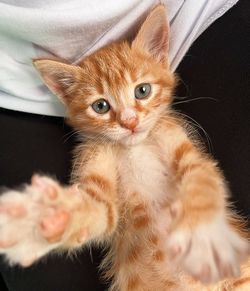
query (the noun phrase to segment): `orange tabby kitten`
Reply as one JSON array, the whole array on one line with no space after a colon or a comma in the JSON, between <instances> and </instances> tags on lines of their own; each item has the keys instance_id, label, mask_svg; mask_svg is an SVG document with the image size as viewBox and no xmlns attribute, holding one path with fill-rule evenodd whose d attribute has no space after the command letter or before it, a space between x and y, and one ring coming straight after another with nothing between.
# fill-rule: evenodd
<instances>
[{"instance_id":1,"label":"orange tabby kitten","mask_svg":"<svg viewBox=\"0 0 250 291\"><path fill-rule=\"evenodd\" d=\"M23 192L9 191L0 197L0 250L11 264L29 265L52 250L69 250L81 248L85 244L95 242L105 242L111 248L103 263L106 278L112 279L110 290L128 291L201 290L228 290L242 287L248 279L249 270L246 264L244 271L246 276L238 280L234 279L227 280L217 285L205 286L225 278L237 276L240 271L240 264L248 252L247 233L241 230L239 221L233 216L227 206L228 191L222 174L214 161L203 152L198 143L192 140L192 135L183 122L172 112L171 105L176 78L169 68L167 57L169 34L164 6L159 5L150 13L132 43L122 42L111 44L88 56L76 66L55 60L36 60L34 63L48 87L63 101L67 108L70 123L81 135L90 137L88 143L77 146L71 186L63 186L48 177L34 175L31 184L27 186Z\"/></svg>"}]
</instances>

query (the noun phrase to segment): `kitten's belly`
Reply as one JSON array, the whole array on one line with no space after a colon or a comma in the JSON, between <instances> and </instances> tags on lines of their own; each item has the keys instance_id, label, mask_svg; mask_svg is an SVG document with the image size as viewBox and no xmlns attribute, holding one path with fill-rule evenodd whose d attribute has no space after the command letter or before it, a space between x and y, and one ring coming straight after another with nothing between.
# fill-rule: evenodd
<instances>
[{"instance_id":1,"label":"kitten's belly","mask_svg":"<svg viewBox=\"0 0 250 291\"><path fill-rule=\"evenodd\" d=\"M143 196L143 199L156 200L160 200L164 198L170 194L170 189L169 185L166 165L164 165L160 158L159 150L156 146L148 145L137 145L123 151L120 158L118 167L120 176L120 183L121 191L125 196L129 196L134 194L135 192Z\"/></svg>"}]
</instances>

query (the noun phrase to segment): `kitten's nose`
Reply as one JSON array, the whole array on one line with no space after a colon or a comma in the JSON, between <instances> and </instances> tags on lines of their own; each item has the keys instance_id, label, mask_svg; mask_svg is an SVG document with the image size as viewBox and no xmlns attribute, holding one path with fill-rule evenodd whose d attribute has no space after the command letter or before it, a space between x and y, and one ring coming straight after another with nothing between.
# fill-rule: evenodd
<instances>
[{"instance_id":1,"label":"kitten's nose","mask_svg":"<svg viewBox=\"0 0 250 291\"><path fill-rule=\"evenodd\" d=\"M134 117L132 118L131 118L127 120L122 121L121 123L122 127L124 127L133 131L136 127L138 124L138 117Z\"/></svg>"},{"instance_id":2,"label":"kitten's nose","mask_svg":"<svg viewBox=\"0 0 250 291\"><path fill-rule=\"evenodd\" d=\"M139 120L137 116L135 111L134 110L130 108L125 108L127 109L122 110L120 114L120 122L121 126L131 130L133 131L136 127L138 124Z\"/></svg>"}]
</instances>

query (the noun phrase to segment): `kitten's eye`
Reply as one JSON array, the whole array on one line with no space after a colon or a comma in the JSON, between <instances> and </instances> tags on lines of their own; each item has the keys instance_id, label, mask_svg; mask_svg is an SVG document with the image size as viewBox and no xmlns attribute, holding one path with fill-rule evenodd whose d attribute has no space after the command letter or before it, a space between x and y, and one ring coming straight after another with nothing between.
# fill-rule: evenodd
<instances>
[{"instance_id":1,"label":"kitten's eye","mask_svg":"<svg viewBox=\"0 0 250 291\"><path fill-rule=\"evenodd\" d=\"M100 99L96 101L92 104L92 106L93 110L97 113L100 114L104 114L106 113L110 110L110 106L108 102L104 99Z\"/></svg>"},{"instance_id":2,"label":"kitten's eye","mask_svg":"<svg viewBox=\"0 0 250 291\"><path fill-rule=\"evenodd\" d=\"M147 97L148 97L151 92L151 85L148 83L142 83L144 84L140 84L136 86L135 91L135 98L138 99L143 99Z\"/></svg>"}]
</instances>

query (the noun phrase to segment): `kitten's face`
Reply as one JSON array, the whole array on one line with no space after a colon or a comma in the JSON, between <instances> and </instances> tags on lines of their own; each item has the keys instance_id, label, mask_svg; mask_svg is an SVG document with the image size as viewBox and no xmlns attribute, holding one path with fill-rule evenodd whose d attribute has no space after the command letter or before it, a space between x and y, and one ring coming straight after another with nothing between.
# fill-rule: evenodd
<instances>
[{"instance_id":1,"label":"kitten's face","mask_svg":"<svg viewBox=\"0 0 250 291\"><path fill-rule=\"evenodd\" d=\"M139 142L145 138L166 109L166 106L170 103L174 81L172 74L164 68L162 64L157 62L151 57L132 48L126 43L112 45L99 51L93 55L85 59L80 65L79 75L75 81L76 85L71 97L71 101L68 105L70 120L72 124L86 133L104 136L110 140L129 145Z\"/></svg>"},{"instance_id":2,"label":"kitten's face","mask_svg":"<svg viewBox=\"0 0 250 291\"><path fill-rule=\"evenodd\" d=\"M168 33L164 6L160 6L151 13L142 26L136 38L131 44L127 42L115 43L101 49L86 58L76 66L54 61L44 60L36 61L35 64L41 73L48 87L63 100L68 110L70 122L74 127L88 135L104 138L126 145L130 145L138 143L145 139L157 121L162 115L171 101L172 92L174 85L174 77L168 68L166 57L167 57Z\"/></svg>"}]
</instances>

